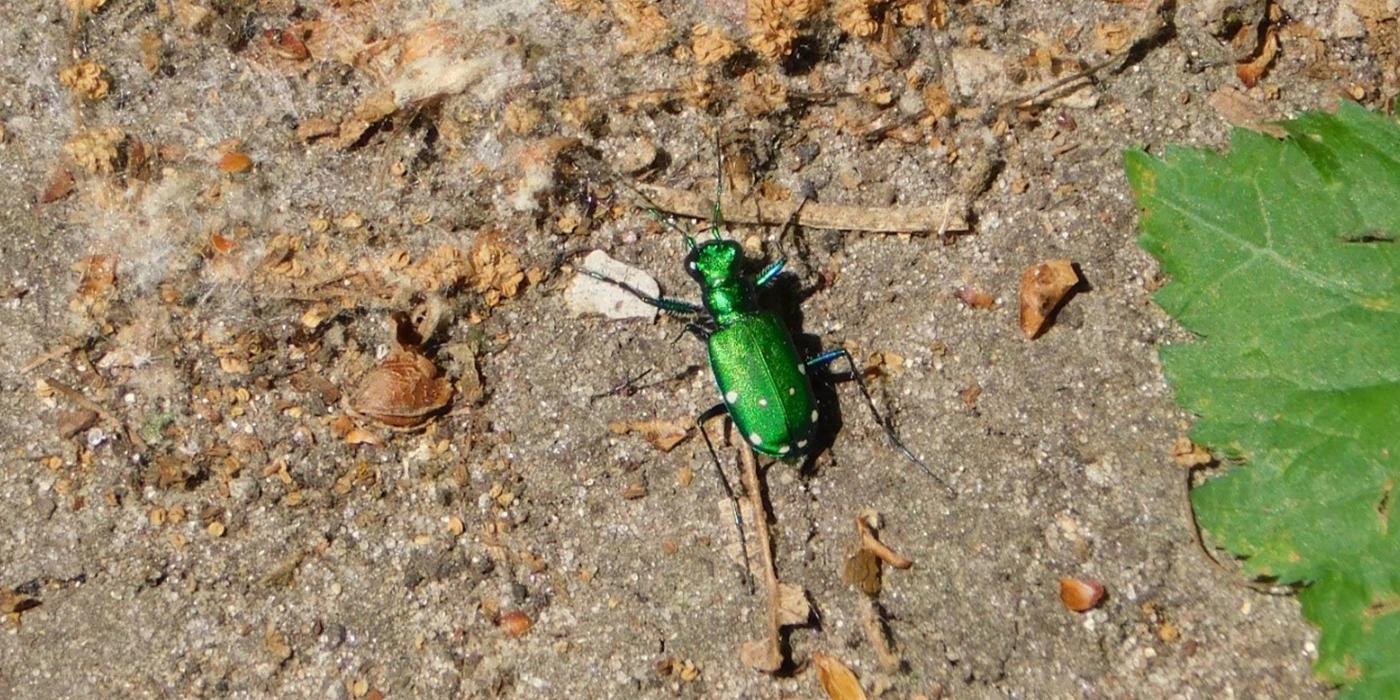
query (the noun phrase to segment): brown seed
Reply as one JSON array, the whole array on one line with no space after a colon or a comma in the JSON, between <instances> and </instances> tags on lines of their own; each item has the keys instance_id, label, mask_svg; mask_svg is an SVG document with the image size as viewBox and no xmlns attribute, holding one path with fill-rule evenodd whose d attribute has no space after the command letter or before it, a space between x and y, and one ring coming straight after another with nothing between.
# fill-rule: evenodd
<instances>
[{"instance_id":1,"label":"brown seed","mask_svg":"<svg viewBox=\"0 0 1400 700\"><path fill-rule=\"evenodd\" d=\"M821 653L814 653L811 660L817 671L818 680L831 700L865 700L867 696L856 675L836 657Z\"/></svg>"},{"instance_id":2,"label":"brown seed","mask_svg":"<svg viewBox=\"0 0 1400 700\"><path fill-rule=\"evenodd\" d=\"M251 169L253 165L252 159L246 154L236 151L223 154L219 161L218 166L221 171L228 173L238 173L245 172Z\"/></svg>"},{"instance_id":3,"label":"brown seed","mask_svg":"<svg viewBox=\"0 0 1400 700\"><path fill-rule=\"evenodd\" d=\"M302 39L296 31L269 29L264 31L263 36L271 50L280 56L294 61L307 60L310 56L310 52Z\"/></svg>"},{"instance_id":4,"label":"brown seed","mask_svg":"<svg viewBox=\"0 0 1400 700\"><path fill-rule=\"evenodd\" d=\"M966 287L960 287L955 291L954 296L970 308L981 309L987 309L992 307L995 302L992 296L978 289Z\"/></svg>"},{"instance_id":5,"label":"brown seed","mask_svg":"<svg viewBox=\"0 0 1400 700\"><path fill-rule=\"evenodd\" d=\"M1020 325L1026 339L1034 339L1044 330L1051 316L1068 294L1079 282L1079 278L1069 259L1061 259L1031 266L1023 272L1020 287Z\"/></svg>"},{"instance_id":6,"label":"brown seed","mask_svg":"<svg viewBox=\"0 0 1400 700\"><path fill-rule=\"evenodd\" d=\"M513 638L521 636L528 632L532 625L532 621L526 613L517 610L502 614L498 620L498 625L508 638Z\"/></svg>"},{"instance_id":7,"label":"brown seed","mask_svg":"<svg viewBox=\"0 0 1400 700\"><path fill-rule=\"evenodd\" d=\"M1069 609L1076 612L1084 612L1092 609L1103 599L1105 592L1105 588L1100 582L1090 579L1083 579L1072 577L1063 577L1059 580L1061 601Z\"/></svg>"},{"instance_id":8,"label":"brown seed","mask_svg":"<svg viewBox=\"0 0 1400 700\"><path fill-rule=\"evenodd\" d=\"M452 385L440 376L432 361L413 350L405 348L392 352L378 365L367 372L350 401L350 410L391 427L406 428L417 426L447 406L453 393Z\"/></svg>"}]
</instances>

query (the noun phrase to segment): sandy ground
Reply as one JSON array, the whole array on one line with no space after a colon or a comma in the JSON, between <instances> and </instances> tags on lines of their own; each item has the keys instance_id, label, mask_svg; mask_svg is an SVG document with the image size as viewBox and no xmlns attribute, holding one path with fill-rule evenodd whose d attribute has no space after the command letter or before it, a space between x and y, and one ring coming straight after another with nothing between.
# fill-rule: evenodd
<instances>
[{"instance_id":1,"label":"sandy ground","mask_svg":"<svg viewBox=\"0 0 1400 700\"><path fill-rule=\"evenodd\" d=\"M1320 698L1330 693L1309 674L1315 636L1290 597L1258 594L1211 565L1194 545L1183 474L1168 449L1189 427L1156 363L1156 345L1189 340L1149 300L1162 279L1134 241L1135 209L1119 163L1123 147L1224 146L1229 126L1356 98L1376 106L1395 94L1394 32L1339 3L1283 1L1264 32L1249 34L1264 5L1220 0L1161 7L1105 2L838 3L802 20L803 3L754 3L781 14L755 41L744 3L113 0L87 14L51 0L11 0L0 34L0 328L0 602L0 697L822 698L811 660L818 651L842 660L873 694L894 698ZM770 298L800 329L803 352L845 345L867 365L873 393L905 441L954 488L954 498L889 447L850 383L819 391L840 423L822 425L829 446L804 468L779 462L763 471L780 579L805 590L814 614L784 635L791 662L776 676L746 668L739 651L765 633L765 594L741 587L721 487L694 431L667 452L627 424L685 425L717 399L701 347L678 322L572 314L563 301L578 251L600 249L655 276L665 294L696 300L680 235L659 226L614 175L705 195L716 182L716 133L727 157L726 188L761 207L801 197L851 207L876 225L899 207L942 211L912 235L732 225L755 260L787 254L790 271ZM455 400L416 433L345 417L358 382L392 347L389 314L431 307L439 319L421 350L450 382ZM860 510L883 514L882 539L916 565L886 572L876 609L900 658L884 663L864 631L870 604L841 578ZM1086 282L1037 341L1026 341L1017 325L1017 286L1024 267L1057 257L1073 259ZM1059 602L1059 578L1097 579L1109 594L1094 611L1074 614ZM1007 107L1082 68L1098 68L1091 85ZM1268 69L1252 88L1242 84L1239 62ZM985 291L992 308L964 304L958 290ZM719 450L734 481L736 446Z\"/></svg>"}]
</instances>

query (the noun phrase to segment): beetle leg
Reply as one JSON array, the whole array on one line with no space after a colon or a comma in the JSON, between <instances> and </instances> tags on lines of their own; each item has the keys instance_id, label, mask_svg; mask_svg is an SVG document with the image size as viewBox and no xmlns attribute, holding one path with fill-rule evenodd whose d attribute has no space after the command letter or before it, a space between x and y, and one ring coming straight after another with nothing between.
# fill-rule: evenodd
<instances>
[{"instance_id":1,"label":"beetle leg","mask_svg":"<svg viewBox=\"0 0 1400 700\"><path fill-rule=\"evenodd\" d=\"M784 268L786 264L786 258L780 258L765 267L760 273L755 281L755 286L762 288L768 286Z\"/></svg>"},{"instance_id":2,"label":"beetle leg","mask_svg":"<svg viewBox=\"0 0 1400 700\"><path fill-rule=\"evenodd\" d=\"M737 531L740 550L744 563L744 570L742 578L750 594L754 592L752 576L749 566L749 559L740 512L738 499L723 472L722 466L704 424L711 419L727 413L727 406L723 403L719 403L703 412L696 420L696 425L705 442L711 457L721 484L731 504L732 517Z\"/></svg>"},{"instance_id":3,"label":"beetle leg","mask_svg":"<svg viewBox=\"0 0 1400 700\"><path fill-rule=\"evenodd\" d=\"M838 359L845 358L849 367L846 376L856 383L876 423L881 426L890 442L910 461L945 488L953 498L957 495L948 484L936 474L905 445L898 437L888 418L881 416L850 353L844 349L834 349L822 353L806 362L807 366L815 368L823 367Z\"/></svg>"},{"instance_id":4,"label":"beetle leg","mask_svg":"<svg viewBox=\"0 0 1400 700\"><path fill-rule=\"evenodd\" d=\"M654 297L627 283L588 269L579 269L580 272L592 278L618 287L631 294L646 303L676 317L687 319L701 318L709 314L704 307L684 301L662 297Z\"/></svg>"},{"instance_id":5,"label":"beetle leg","mask_svg":"<svg viewBox=\"0 0 1400 700\"><path fill-rule=\"evenodd\" d=\"M707 342L715 330L712 326L699 323L691 322L686 324L684 331L694 334L697 338L703 342Z\"/></svg>"}]
</instances>

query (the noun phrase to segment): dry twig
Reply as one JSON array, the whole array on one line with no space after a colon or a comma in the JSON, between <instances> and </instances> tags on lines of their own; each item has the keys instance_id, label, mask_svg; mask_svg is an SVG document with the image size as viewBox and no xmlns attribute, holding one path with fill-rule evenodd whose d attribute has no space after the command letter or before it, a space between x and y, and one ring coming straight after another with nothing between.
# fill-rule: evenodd
<instances>
[{"instance_id":1,"label":"dry twig","mask_svg":"<svg viewBox=\"0 0 1400 700\"><path fill-rule=\"evenodd\" d=\"M732 223L768 225L781 225L787 222L798 207L802 206L800 223L807 228L892 233L937 233L969 231L964 214L966 208L952 196L940 204L909 207L866 207L826 204L810 201L804 204L791 200L769 204L738 197L726 193L721 200L725 221ZM713 210L713 198L698 193L639 182L635 187L660 210L685 217L708 220Z\"/></svg>"}]
</instances>

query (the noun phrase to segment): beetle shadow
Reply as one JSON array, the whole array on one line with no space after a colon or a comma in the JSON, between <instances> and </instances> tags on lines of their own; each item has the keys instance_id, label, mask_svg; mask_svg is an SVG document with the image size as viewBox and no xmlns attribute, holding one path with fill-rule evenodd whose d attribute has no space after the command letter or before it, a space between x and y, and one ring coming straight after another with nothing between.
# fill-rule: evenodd
<instances>
[{"instance_id":1,"label":"beetle shadow","mask_svg":"<svg viewBox=\"0 0 1400 700\"><path fill-rule=\"evenodd\" d=\"M778 314L791 335L800 357L805 360L818 356L824 349L820 335L802 332L803 322L802 302L814 292L814 288L804 287L798 275L782 273L769 286L759 293L764 308ZM832 373L823 367L808 371L808 376L818 412L818 419L810 446L798 465L799 474L809 477L816 474L817 457L828 450L843 427L843 423L836 384L841 383L841 373Z\"/></svg>"}]
</instances>

